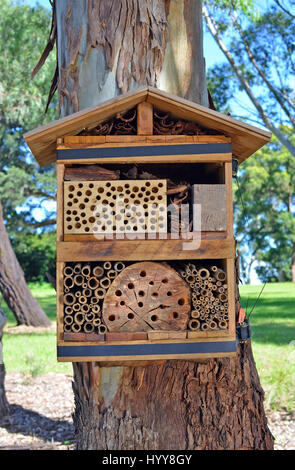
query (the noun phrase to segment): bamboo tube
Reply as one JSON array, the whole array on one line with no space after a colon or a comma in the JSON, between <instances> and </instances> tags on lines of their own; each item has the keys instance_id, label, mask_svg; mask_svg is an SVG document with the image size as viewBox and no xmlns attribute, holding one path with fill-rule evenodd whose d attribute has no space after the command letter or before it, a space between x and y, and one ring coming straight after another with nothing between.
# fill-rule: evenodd
<instances>
[{"instance_id":1,"label":"bamboo tube","mask_svg":"<svg viewBox=\"0 0 295 470\"><path fill-rule=\"evenodd\" d=\"M124 268L125 270L125 264L122 262L116 262L114 265L114 267L115 271L119 272L123 270Z\"/></svg>"},{"instance_id":2,"label":"bamboo tube","mask_svg":"<svg viewBox=\"0 0 295 470\"><path fill-rule=\"evenodd\" d=\"M198 272L198 276L199 274L200 279L204 280L208 278L210 276L210 272L205 268L201 268Z\"/></svg>"},{"instance_id":3,"label":"bamboo tube","mask_svg":"<svg viewBox=\"0 0 295 470\"><path fill-rule=\"evenodd\" d=\"M67 305L72 305L74 304L76 299L75 300L75 296L71 293L66 293L64 296L64 303Z\"/></svg>"},{"instance_id":4,"label":"bamboo tube","mask_svg":"<svg viewBox=\"0 0 295 470\"><path fill-rule=\"evenodd\" d=\"M86 318L85 316L87 322L93 322L93 321L95 317L95 316L93 312L90 312L86 314Z\"/></svg>"},{"instance_id":5,"label":"bamboo tube","mask_svg":"<svg viewBox=\"0 0 295 470\"><path fill-rule=\"evenodd\" d=\"M82 292L83 296L87 297L91 297L92 296L92 292L90 288L85 288L87 289L83 289Z\"/></svg>"},{"instance_id":6,"label":"bamboo tube","mask_svg":"<svg viewBox=\"0 0 295 470\"><path fill-rule=\"evenodd\" d=\"M66 315L64 318L64 323L68 325L71 325L73 322L73 317L69 315Z\"/></svg>"},{"instance_id":7,"label":"bamboo tube","mask_svg":"<svg viewBox=\"0 0 295 470\"><path fill-rule=\"evenodd\" d=\"M226 294L222 293L218 295L218 299L222 302L227 302L228 299Z\"/></svg>"},{"instance_id":8,"label":"bamboo tube","mask_svg":"<svg viewBox=\"0 0 295 470\"><path fill-rule=\"evenodd\" d=\"M188 277L187 276L187 273L184 271L180 271L181 276L184 278Z\"/></svg>"},{"instance_id":9,"label":"bamboo tube","mask_svg":"<svg viewBox=\"0 0 295 470\"><path fill-rule=\"evenodd\" d=\"M218 269L214 274L215 278L219 281L225 281L226 279L226 275L225 271L221 270L223 269Z\"/></svg>"},{"instance_id":10,"label":"bamboo tube","mask_svg":"<svg viewBox=\"0 0 295 470\"><path fill-rule=\"evenodd\" d=\"M92 308L92 312L97 314L98 313L99 313L101 309L99 305L97 304L95 305L93 305Z\"/></svg>"},{"instance_id":11,"label":"bamboo tube","mask_svg":"<svg viewBox=\"0 0 295 470\"><path fill-rule=\"evenodd\" d=\"M193 283L195 282L195 278L192 274L188 274L190 275L187 275L186 280L188 283Z\"/></svg>"},{"instance_id":12,"label":"bamboo tube","mask_svg":"<svg viewBox=\"0 0 295 470\"><path fill-rule=\"evenodd\" d=\"M73 268L69 266L65 266L64 270L63 271L63 275L66 276L73 276L74 270L73 272Z\"/></svg>"},{"instance_id":13,"label":"bamboo tube","mask_svg":"<svg viewBox=\"0 0 295 470\"><path fill-rule=\"evenodd\" d=\"M86 304L87 302L87 298L84 296L80 296L79 299L79 303L82 304Z\"/></svg>"},{"instance_id":14,"label":"bamboo tube","mask_svg":"<svg viewBox=\"0 0 295 470\"><path fill-rule=\"evenodd\" d=\"M190 330L195 331L199 329L200 327L200 322L196 319L192 319L190 320L188 325Z\"/></svg>"},{"instance_id":15,"label":"bamboo tube","mask_svg":"<svg viewBox=\"0 0 295 470\"><path fill-rule=\"evenodd\" d=\"M93 290L97 289L99 286L99 280L95 277L93 276L88 279L87 284L88 288L92 289Z\"/></svg>"},{"instance_id":16,"label":"bamboo tube","mask_svg":"<svg viewBox=\"0 0 295 470\"><path fill-rule=\"evenodd\" d=\"M67 305L65 308L65 312L68 316L69 315L73 313L73 308L71 306Z\"/></svg>"},{"instance_id":17,"label":"bamboo tube","mask_svg":"<svg viewBox=\"0 0 295 470\"><path fill-rule=\"evenodd\" d=\"M104 262L103 267L103 268L107 270L111 269L112 265L111 266L111 262L108 261Z\"/></svg>"},{"instance_id":18,"label":"bamboo tube","mask_svg":"<svg viewBox=\"0 0 295 470\"><path fill-rule=\"evenodd\" d=\"M110 279L115 279L117 275L117 272L116 271L111 269L111 271L110 269L107 273L107 277Z\"/></svg>"},{"instance_id":19,"label":"bamboo tube","mask_svg":"<svg viewBox=\"0 0 295 470\"><path fill-rule=\"evenodd\" d=\"M208 330L209 329L209 325L207 323L203 323L201 326L201 330L204 331Z\"/></svg>"},{"instance_id":20,"label":"bamboo tube","mask_svg":"<svg viewBox=\"0 0 295 470\"><path fill-rule=\"evenodd\" d=\"M80 310L80 304L79 303L75 303L73 306L73 311L75 312L79 312Z\"/></svg>"},{"instance_id":21,"label":"bamboo tube","mask_svg":"<svg viewBox=\"0 0 295 470\"><path fill-rule=\"evenodd\" d=\"M71 327L72 331L75 332L80 332L81 330L81 325L77 323L73 323Z\"/></svg>"},{"instance_id":22,"label":"bamboo tube","mask_svg":"<svg viewBox=\"0 0 295 470\"><path fill-rule=\"evenodd\" d=\"M76 297L78 298L82 295L81 292L82 291L76 291L75 294Z\"/></svg>"},{"instance_id":23,"label":"bamboo tube","mask_svg":"<svg viewBox=\"0 0 295 470\"><path fill-rule=\"evenodd\" d=\"M106 289L102 288L104 287L99 287L99 288L95 290L95 297L99 298L97 299L102 299L104 298L106 293Z\"/></svg>"},{"instance_id":24,"label":"bamboo tube","mask_svg":"<svg viewBox=\"0 0 295 470\"><path fill-rule=\"evenodd\" d=\"M101 325L101 319L99 318L95 318L93 321L93 325L96 327L100 325Z\"/></svg>"},{"instance_id":25,"label":"bamboo tube","mask_svg":"<svg viewBox=\"0 0 295 470\"><path fill-rule=\"evenodd\" d=\"M63 281L63 285L68 288L72 288L74 284L74 281L72 276L66 276Z\"/></svg>"},{"instance_id":26,"label":"bamboo tube","mask_svg":"<svg viewBox=\"0 0 295 470\"><path fill-rule=\"evenodd\" d=\"M76 263L73 269L73 270L75 274L80 274L81 272L81 263Z\"/></svg>"},{"instance_id":27,"label":"bamboo tube","mask_svg":"<svg viewBox=\"0 0 295 470\"><path fill-rule=\"evenodd\" d=\"M108 288L110 286L111 282L109 278L107 277L105 277L101 279L100 282L101 287L106 288Z\"/></svg>"},{"instance_id":28,"label":"bamboo tube","mask_svg":"<svg viewBox=\"0 0 295 470\"><path fill-rule=\"evenodd\" d=\"M74 277L74 284L78 286L79 286L83 285L84 279L82 275L80 274L76 274Z\"/></svg>"},{"instance_id":29,"label":"bamboo tube","mask_svg":"<svg viewBox=\"0 0 295 470\"><path fill-rule=\"evenodd\" d=\"M90 308L89 304L84 304L80 305L80 308L83 313L87 314L89 312Z\"/></svg>"},{"instance_id":30,"label":"bamboo tube","mask_svg":"<svg viewBox=\"0 0 295 470\"><path fill-rule=\"evenodd\" d=\"M66 293L70 292L70 290L67 286L66 288L65 286L64 291Z\"/></svg>"},{"instance_id":31,"label":"bamboo tube","mask_svg":"<svg viewBox=\"0 0 295 470\"><path fill-rule=\"evenodd\" d=\"M217 266L211 266L210 268L212 272L217 272L218 269Z\"/></svg>"},{"instance_id":32,"label":"bamboo tube","mask_svg":"<svg viewBox=\"0 0 295 470\"><path fill-rule=\"evenodd\" d=\"M82 288L86 289L88 286L87 287L87 282L83 282L82 287Z\"/></svg>"},{"instance_id":33,"label":"bamboo tube","mask_svg":"<svg viewBox=\"0 0 295 470\"><path fill-rule=\"evenodd\" d=\"M92 306L98 304L98 298L96 297L91 297L90 301L92 305Z\"/></svg>"},{"instance_id":34,"label":"bamboo tube","mask_svg":"<svg viewBox=\"0 0 295 470\"><path fill-rule=\"evenodd\" d=\"M209 326L209 328L213 330L217 329L217 323L214 321L210 321Z\"/></svg>"},{"instance_id":35,"label":"bamboo tube","mask_svg":"<svg viewBox=\"0 0 295 470\"><path fill-rule=\"evenodd\" d=\"M76 324L82 324L85 320L85 314L81 312L77 312L74 317L74 320Z\"/></svg>"},{"instance_id":36,"label":"bamboo tube","mask_svg":"<svg viewBox=\"0 0 295 470\"><path fill-rule=\"evenodd\" d=\"M65 324L64 327L64 331L68 332L72 331L72 329L71 325L67 324Z\"/></svg>"},{"instance_id":37,"label":"bamboo tube","mask_svg":"<svg viewBox=\"0 0 295 470\"><path fill-rule=\"evenodd\" d=\"M226 329L228 328L228 324L226 320L222 320L218 322L218 325L220 329Z\"/></svg>"},{"instance_id":38,"label":"bamboo tube","mask_svg":"<svg viewBox=\"0 0 295 470\"><path fill-rule=\"evenodd\" d=\"M197 310L192 310L191 313L191 317L194 318L199 318L200 316L200 312Z\"/></svg>"},{"instance_id":39,"label":"bamboo tube","mask_svg":"<svg viewBox=\"0 0 295 470\"><path fill-rule=\"evenodd\" d=\"M86 277L89 277L91 273L91 269L90 265L86 265L82 267L81 270L82 275Z\"/></svg>"},{"instance_id":40,"label":"bamboo tube","mask_svg":"<svg viewBox=\"0 0 295 470\"><path fill-rule=\"evenodd\" d=\"M107 329L105 325L104 324L100 324L98 327L98 330L99 334L103 334L106 333Z\"/></svg>"},{"instance_id":41,"label":"bamboo tube","mask_svg":"<svg viewBox=\"0 0 295 470\"><path fill-rule=\"evenodd\" d=\"M98 278L102 277L104 274L104 269L100 266L95 266L93 269L93 275Z\"/></svg>"},{"instance_id":42,"label":"bamboo tube","mask_svg":"<svg viewBox=\"0 0 295 470\"><path fill-rule=\"evenodd\" d=\"M94 325L92 323L88 322L84 324L84 329L85 333L90 333L94 331Z\"/></svg>"}]
</instances>

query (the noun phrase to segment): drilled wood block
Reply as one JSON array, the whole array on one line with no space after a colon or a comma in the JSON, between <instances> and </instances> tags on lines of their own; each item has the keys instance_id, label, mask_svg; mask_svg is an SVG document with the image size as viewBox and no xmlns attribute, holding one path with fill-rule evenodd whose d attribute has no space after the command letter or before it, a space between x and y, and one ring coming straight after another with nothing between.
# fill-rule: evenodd
<instances>
[{"instance_id":1,"label":"drilled wood block","mask_svg":"<svg viewBox=\"0 0 295 470\"><path fill-rule=\"evenodd\" d=\"M226 191L226 185L222 184L209 185L207 184L194 184L193 189L194 199L193 197L194 204L201 204L201 231L226 231L227 227L227 214Z\"/></svg>"},{"instance_id":2,"label":"drilled wood block","mask_svg":"<svg viewBox=\"0 0 295 470\"><path fill-rule=\"evenodd\" d=\"M103 320L110 332L119 331L140 331L163 330L186 330L188 322L190 309L190 289L186 283L173 268L159 263L146 262L132 264L123 270L113 282L105 297L103 307Z\"/></svg>"},{"instance_id":3,"label":"drilled wood block","mask_svg":"<svg viewBox=\"0 0 295 470\"><path fill-rule=\"evenodd\" d=\"M115 181L64 181L64 234L95 234L99 235L122 234L167 233L167 189L166 180L117 180Z\"/></svg>"}]
</instances>

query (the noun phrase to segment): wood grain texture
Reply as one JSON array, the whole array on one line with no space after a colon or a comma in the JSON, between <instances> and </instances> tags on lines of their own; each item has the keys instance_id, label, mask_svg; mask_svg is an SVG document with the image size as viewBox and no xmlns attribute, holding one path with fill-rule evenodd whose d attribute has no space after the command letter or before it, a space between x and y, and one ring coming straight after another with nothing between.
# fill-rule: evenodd
<instances>
[{"instance_id":1,"label":"wood grain texture","mask_svg":"<svg viewBox=\"0 0 295 470\"><path fill-rule=\"evenodd\" d=\"M190 291L188 285L184 282L176 271L170 267L159 263L145 262L133 264L124 269L113 282L106 295L104 301L102 314L104 322L110 332L121 331L178 330L186 330L189 317L190 307Z\"/></svg>"},{"instance_id":2,"label":"wood grain texture","mask_svg":"<svg viewBox=\"0 0 295 470\"><path fill-rule=\"evenodd\" d=\"M201 231L227 231L227 205L226 192L227 188L226 185L220 184L216 185L210 184L195 184L193 187L194 199L193 197L194 204L201 204Z\"/></svg>"},{"instance_id":3,"label":"wood grain texture","mask_svg":"<svg viewBox=\"0 0 295 470\"><path fill-rule=\"evenodd\" d=\"M139 136L143 136L152 135L153 133L153 106L145 101L143 102L138 104L137 107L137 133Z\"/></svg>"},{"instance_id":4,"label":"wood grain texture","mask_svg":"<svg viewBox=\"0 0 295 470\"><path fill-rule=\"evenodd\" d=\"M61 242L57 243L57 261L79 261L82 259L85 261L121 261L128 260L133 261L156 260L217 259L234 258L235 248L235 243L233 239L202 239L198 249L184 249L182 240L107 240L95 242Z\"/></svg>"}]
</instances>

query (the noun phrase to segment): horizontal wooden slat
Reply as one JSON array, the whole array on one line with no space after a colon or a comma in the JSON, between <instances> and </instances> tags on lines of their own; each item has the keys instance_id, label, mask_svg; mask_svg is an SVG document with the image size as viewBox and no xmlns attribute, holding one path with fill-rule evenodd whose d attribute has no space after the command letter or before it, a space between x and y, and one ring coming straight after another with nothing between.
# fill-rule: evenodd
<instances>
[{"instance_id":1,"label":"horizontal wooden slat","mask_svg":"<svg viewBox=\"0 0 295 470\"><path fill-rule=\"evenodd\" d=\"M69 159L66 160L62 159L57 161L57 164L64 164L66 165L74 163L75 164L118 164L132 164L136 163L145 164L154 164L181 163L224 163L232 161L232 153L226 154L213 154L185 155L187 154L179 155L160 155L141 157L143 156L129 157L117 157L103 158L105 157L86 159L88 158L71 160Z\"/></svg>"},{"instance_id":2,"label":"horizontal wooden slat","mask_svg":"<svg viewBox=\"0 0 295 470\"><path fill-rule=\"evenodd\" d=\"M184 249L184 244L188 243L181 240L110 240L94 242L57 242L57 260L60 261L116 261L163 260L198 259L217 259L234 258L235 248L235 244L234 239L216 239L214 240L202 240L199 249Z\"/></svg>"}]
</instances>

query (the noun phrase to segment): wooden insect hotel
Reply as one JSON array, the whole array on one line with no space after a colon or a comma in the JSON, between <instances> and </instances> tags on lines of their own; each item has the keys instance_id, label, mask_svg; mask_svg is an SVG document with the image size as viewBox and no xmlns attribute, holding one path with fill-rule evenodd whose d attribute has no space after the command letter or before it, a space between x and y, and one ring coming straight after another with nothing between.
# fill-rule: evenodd
<instances>
[{"instance_id":1,"label":"wooden insect hotel","mask_svg":"<svg viewBox=\"0 0 295 470\"><path fill-rule=\"evenodd\" d=\"M27 133L25 139L40 165L57 162L57 354L60 361L97 361L110 364L163 359L195 359L235 355L237 346L236 333L237 301L235 263L235 243L233 232L232 173L233 161L241 163L269 140L269 133L207 108L149 87L144 87L100 105L94 106Z\"/></svg>"}]
</instances>

